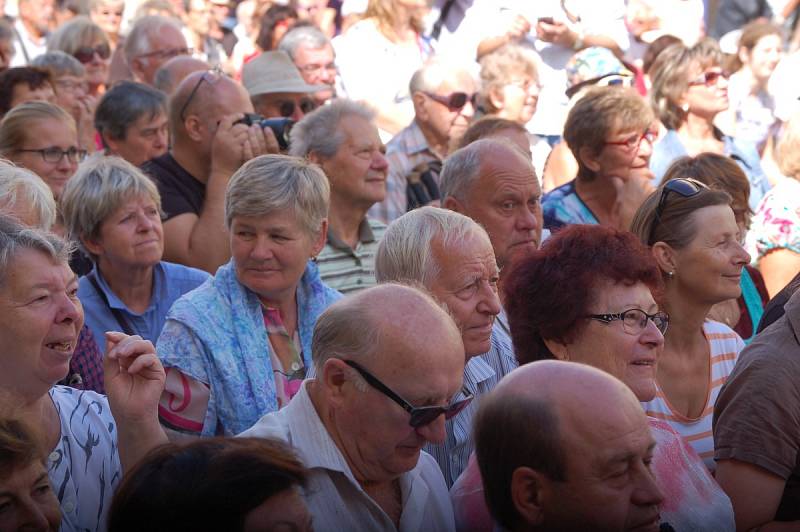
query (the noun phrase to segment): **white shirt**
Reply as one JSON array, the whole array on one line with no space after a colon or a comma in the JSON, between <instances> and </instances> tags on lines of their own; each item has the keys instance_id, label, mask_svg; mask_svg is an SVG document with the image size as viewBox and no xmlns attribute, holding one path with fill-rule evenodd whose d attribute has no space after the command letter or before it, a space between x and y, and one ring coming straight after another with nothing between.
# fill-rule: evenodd
<instances>
[{"instance_id":1,"label":"white shirt","mask_svg":"<svg viewBox=\"0 0 800 532\"><path fill-rule=\"evenodd\" d=\"M27 66L36 56L46 53L46 38L35 39L28 31L20 19L17 19L13 25L18 34L19 38L14 39L15 54L9 66L11 67Z\"/></svg>"},{"instance_id":2,"label":"white shirt","mask_svg":"<svg viewBox=\"0 0 800 532\"><path fill-rule=\"evenodd\" d=\"M291 445L311 472L306 493L306 500L317 532L364 531L434 532L455 530L454 518L447 488L442 474L433 458L423 451L415 468L399 477L402 497L402 512L398 529L389 517L362 488L353 475L345 459L323 425L308 395L306 381L291 402L281 410L265 415L251 428L238 436L243 437L258 437L279 439Z\"/></svg>"}]
</instances>

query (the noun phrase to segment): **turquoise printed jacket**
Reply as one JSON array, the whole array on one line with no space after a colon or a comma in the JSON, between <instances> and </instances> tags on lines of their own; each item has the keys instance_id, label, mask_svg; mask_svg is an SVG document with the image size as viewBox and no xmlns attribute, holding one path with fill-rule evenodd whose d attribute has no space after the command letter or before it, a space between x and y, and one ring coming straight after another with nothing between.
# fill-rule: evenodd
<instances>
[{"instance_id":1,"label":"turquoise printed jacket","mask_svg":"<svg viewBox=\"0 0 800 532\"><path fill-rule=\"evenodd\" d=\"M232 260L217 270L216 275L197 288L178 299L168 313L166 323L158 341L157 351L165 367L175 367L187 376L210 385L210 396L202 433L203 437L221 434L229 436L237 434L249 428L265 414L278 410L276 393L269 351L270 347L262 315L262 308L257 295L238 282ZM316 320L327 307L342 297L340 293L324 284L320 278L316 264L309 261L297 288L298 328L306 368L311 367L311 343L313 330Z\"/></svg>"}]
</instances>

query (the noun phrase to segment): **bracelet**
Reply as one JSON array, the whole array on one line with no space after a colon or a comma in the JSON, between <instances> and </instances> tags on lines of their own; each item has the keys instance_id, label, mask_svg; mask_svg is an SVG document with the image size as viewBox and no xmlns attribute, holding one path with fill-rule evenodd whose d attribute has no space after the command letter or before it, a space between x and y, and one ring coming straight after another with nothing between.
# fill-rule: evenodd
<instances>
[{"instance_id":1,"label":"bracelet","mask_svg":"<svg viewBox=\"0 0 800 532\"><path fill-rule=\"evenodd\" d=\"M572 46L573 50L578 51L584 48L584 35L582 31L578 31L577 33L576 31L576 38Z\"/></svg>"}]
</instances>

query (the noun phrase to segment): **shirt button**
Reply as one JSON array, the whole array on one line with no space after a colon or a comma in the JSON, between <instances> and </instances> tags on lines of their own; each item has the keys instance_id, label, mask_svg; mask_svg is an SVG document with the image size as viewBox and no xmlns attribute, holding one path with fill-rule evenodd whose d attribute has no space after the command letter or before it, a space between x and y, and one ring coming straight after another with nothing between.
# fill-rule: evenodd
<instances>
[{"instance_id":1,"label":"shirt button","mask_svg":"<svg viewBox=\"0 0 800 532\"><path fill-rule=\"evenodd\" d=\"M75 503L72 501L68 501L63 504L62 503L62 508L65 513L72 513L75 508Z\"/></svg>"},{"instance_id":2,"label":"shirt button","mask_svg":"<svg viewBox=\"0 0 800 532\"><path fill-rule=\"evenodd\" d=\"M53 451L48 457L48 459L52 462L58 461L60 457L59 453L57 451Z\"/></svg>"},{"instance_id":3,"label":"shirt button","mask_svg":"<svg viewBox=\"0 0 800 532\"><path fill-rule=\"evenodd\" d=\"M357 279L357 284L363 284L363 280L361 279Z\"/></svg>"}]
</instances>

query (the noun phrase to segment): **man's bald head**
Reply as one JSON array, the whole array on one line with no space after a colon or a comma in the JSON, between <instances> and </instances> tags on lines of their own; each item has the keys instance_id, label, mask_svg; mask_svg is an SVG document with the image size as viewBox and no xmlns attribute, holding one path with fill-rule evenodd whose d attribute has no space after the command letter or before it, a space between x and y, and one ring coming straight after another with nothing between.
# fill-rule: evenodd
<instances>
[{"instance_id":1,"label":"man's bald head","mask_svg":"<svg viewBox=\"0 0 800 532\"><path fill-rule=\"evenodd\" d=\"M165 63L156 71L153 82L155 87L160 90L169 95L173 93L180 83L191 73L201 71L206 71L210 69L210 65L206 62L188 55L180 55L170 59Z\"/></svg>"},{"instance_id":2,"label":"man's bald head","mask_svg":"<svg viewBox=\"0 0 800 532\"><path fill-rule=\"evenodd\" d=\"M646 417L637 398L627 386L607 373L583 364L549 360L523 365L505 377L483 402L475 419L476 452L488 504L493 517L508 530L541 527L556 530L573 527L599 530L601 524L611 529L652 519L662 498L646 466L654 445ZM548 484L579 493L592 481L583 474L588 470L602 472L615 465L618 455L641 473L638 477L631 476L631 485L621 489L612 506L602 500L602 490L586 493L582 509L571 508L569 500L545 502L558 490L542 487ZM523 474L539 479L540 500L530 507L522 500L519 489ZM639 490L635 497L627 498L633 489Z\"/></svg>"},{"instance_id":3,"label":"man's bald head","mask_svg":"<svg viewBox=\"0 0 800 532\"><path fill-rule=\"evenodd\" d=\"M244 87L227 76L206 71L199 71L191 73L179 83L170 100L169 109L170 117L170 128L177 141L186 132L186 119L191 116L195 116L208 125L218 123L224 115L230 114L252 112L252 106L248 95ZM207 129L215 129L213 126Z\"/></svg>"},{"instance_id":4,"label":"man's bald head","mask_svg":"<svg viewBox=\"0 0 800 532\"><path fill-rule=\"evenodd\" d=\"M392 283L384 283L360 292L339 301L327 309L319 318L315 326L312 342L313 361L319 375L327 359L336 358L348 359L360 362L370 360L371 364L410 367L419 364L423 367L442 364L449 365L463 364L464 354L460 331L448 313L427 293L407 285ZM433 356L434 351L426 343L432 341L445 345L457 345L456 349L447 350L456 358ZM395 351L394 347L403 347L404 359L398 360L394 357L384 361L388 353Z\"/></svg>"}]
</instances>

